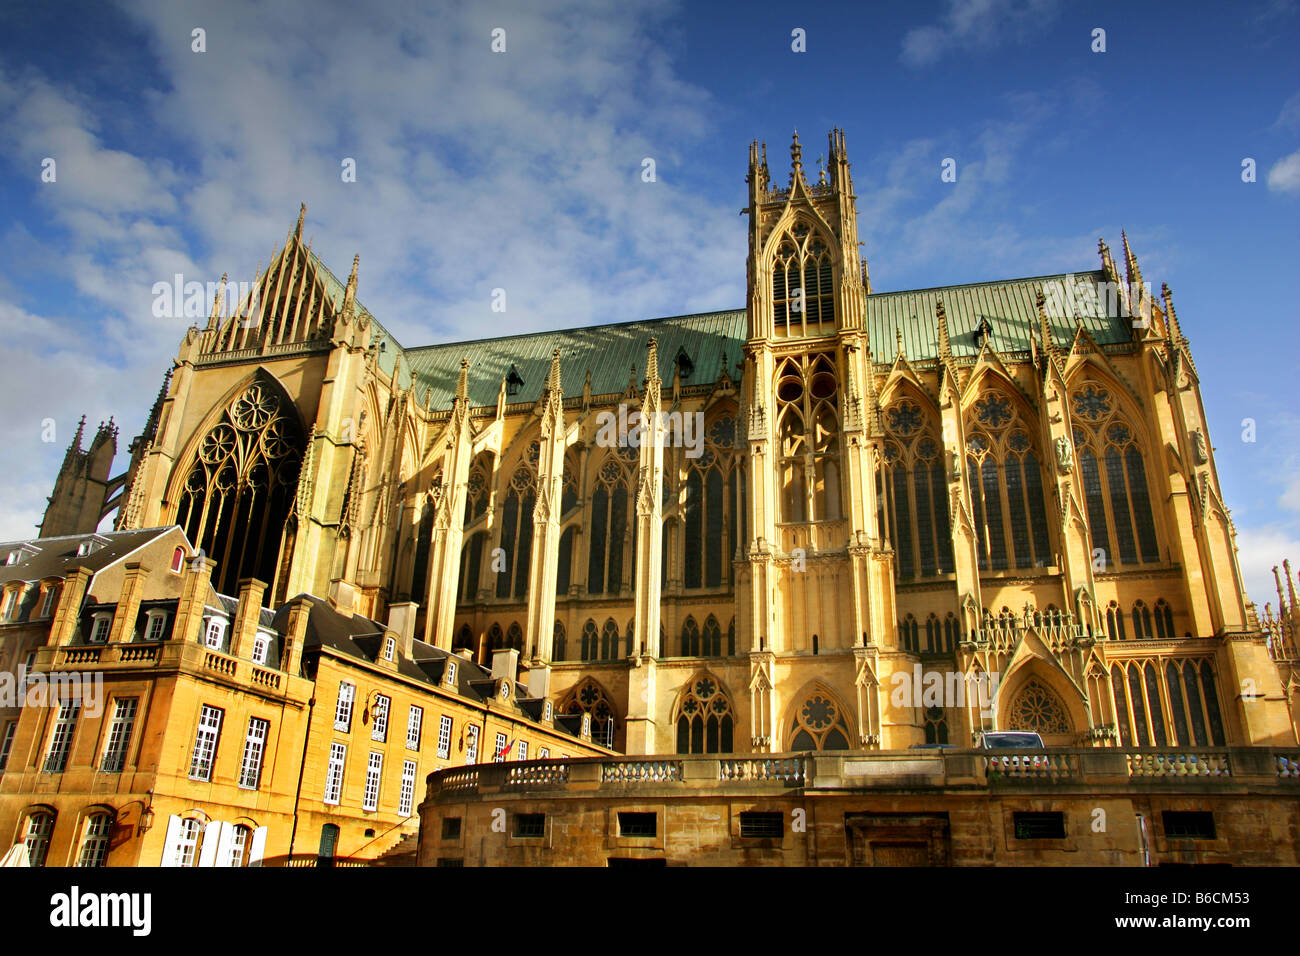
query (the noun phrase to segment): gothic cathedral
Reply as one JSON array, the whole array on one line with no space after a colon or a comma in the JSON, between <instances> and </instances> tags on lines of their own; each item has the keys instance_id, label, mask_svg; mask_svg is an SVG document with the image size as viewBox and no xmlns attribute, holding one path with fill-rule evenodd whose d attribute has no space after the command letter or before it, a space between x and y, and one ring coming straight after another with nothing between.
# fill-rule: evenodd
<instances>
[{"instance_id":1,"label":"gothic cathedral","mask_svg":"<svg viewBox=\"0 0 1300 956\"><path fill-rule=\"evenodd\" d=\"M212 584L230 596L247 577L266 582L265 602L275 608L302 592L330 597L375 620L413 613L417 639L482 660L514 647L524 679L565 713L590 713L593 737L631 754L898 749L921 743L967 745L984 729L1035 730L1052 746L1294 745L1291 710L1239 572L1232 524L1221 495L1194 362L1166 287L1153 297L1125 237L1122 272L1103 241L1099 270L902 292L874 292L859 248L857 214L843 132L830 133L828 166L810 183L796 135L787 185L772 182L764 146L750 145L746 309L429 346L403 347L358 300L358 259L342 283L302 239L303 216L243 299L218 293L205 326L189 328L123 474L109 478L117 431L103 425L87 452L78 433L55 486L42 535L91 531L112 512L117 529L180 525L193 547L217 563Z\"/></svg>"}]
</instances>

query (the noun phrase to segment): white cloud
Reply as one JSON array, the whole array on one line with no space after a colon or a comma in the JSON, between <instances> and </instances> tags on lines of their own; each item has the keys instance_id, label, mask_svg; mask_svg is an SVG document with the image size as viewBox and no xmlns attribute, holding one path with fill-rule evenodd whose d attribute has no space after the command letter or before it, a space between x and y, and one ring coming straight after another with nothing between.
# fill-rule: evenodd
<instances>
[{"instance_id":1,"label":"white cloud","mask_svg":"<svg viewBox=\"0 0 1300 956\"><path fill-rule=\"evenodd\" d=\"M1291 194L1300 194L1300 151L1296 151L1278 161L1270 168L1267 178L1267 185L1270 190Z\"/></svg>"},{"instance_id":2,"label":"white cloud","mask_svg":"<svg viewBox=\"0 0 1300 956\"><path fill-rule=\"evenodd\" d=\"M1293 572L1300 568L1300 532L1277 527L1238 528L1237 541L1239 563L1248 596L1256 605L1262 617L1265 603L1271 604L1275 614L1278 604L1275 579L1271 568L1278 566L1280 574L1282 561L1289 558L1292 563Z\"/></svg>"},{"instance_id":3,"label":"white cloud","mask_svg":"<svg viewBox=\"0 0 1300 956\"><path fill-rule=\"evenodd\" d=\"M909 66L920 67L931 65L951 52L968 49L989 50L1006 41L1021 42L1046 25L1058 12L1057 0L948 0L948 9L938 24L916 27L907 32L902 40L901 60Z\"/></svg>"}]
</instances>

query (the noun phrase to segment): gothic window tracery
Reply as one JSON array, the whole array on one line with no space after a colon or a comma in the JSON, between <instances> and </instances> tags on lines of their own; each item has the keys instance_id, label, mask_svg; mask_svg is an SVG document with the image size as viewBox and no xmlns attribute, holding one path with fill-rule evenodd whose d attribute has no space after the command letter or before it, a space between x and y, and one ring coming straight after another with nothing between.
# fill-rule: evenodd
<instances>
[{"instance_id":1,"label":"gothic window tracery","mask_svg":"<svg viewBox=\"0 0 1300 956\"><path fill-rule=\"evenodd\" d=\"M1169 660L1147 659L1112 663L1110 675L1120 746L1224 746L1226 742L1213 666L1208 659ZM1166 721L1166 701L1170 720Z\"/></svg>"},{"instance_id":2,"label":"gothic window tracery","mask_svg":"<svg viewBox=\"0 0 1300 956\"><path fill-rule=\"evenodd\" d=\"M848 750L850 735L843 711L835 697L827 691L819 688L808 693L795 711L789 730L790 750L795 751L824 750Z\"/></svg>"},{"instance_id":3,"label":"gothic window tracery","mask_svg":"<svg viewBox=\"0 0 1300 956\"><path fill-rule=\"evenodd\" d=\"M610 697L602 686L592 678L586 678L568 692L561 701L557 709L558 713L565 715L591 714L591 740L613 748L619 723L619 717Z\"/></svg>"},{"instance_id":4,"label":"gothic window tracery","mask_svg":"<svg viewBox=\"0 0 1300 956\"><path fill-rule=\"evenodd\" d=\"M1072 726L1065 707L1055 692L1036 678L1031 678L1016 695L1008 708L1007 727L1011 730L1036 732L1043 735L1055 735L1072 733Z\"/></svg>"},{"instance_id":5,"label":"gothic window tracery","mask_svg":"<svg viewBox=\"0 0 1300 956\"><path fill-rule=\"evenodd\" d=\"M773 261L772 292L775 336L780 337L798 337L831 334L835 327L834 274L832 247L819 231L800 220L782 237Z\"/></svg>"},{"instance_id":6,"label":"gothic window tracery","mask_svg":"<svg viewBox=\"0 0 1300 956\"><path fill-rule=\"evenodd\" d=\"M591 535L588 568L588 594L619 594L622 584L624 548L631 521L630 511L632 503L628 490L631 484L628 462L616 455L608 455L597 471L592 495L591 516Z\"/></svg>"},{"instance_id":7,"label":"gothic window tracery","mask_svg":"<svg viewBox=\"0 0 1300 956\"><path fill-rule=\"evenodd\" d=\"M1012 568L1044 568L1052 563L1042 471L1031 426L1023 417L1015 401L998 391L985 391L967 412L967 468L973 516L976 522L979 570L1004 570Z\"/></svg>"},{"instance_id":8,"label":"gothic window tracery","mask_svg":"<svg viewBox=\"0 0 1300 956\"><path fill-rule=\"evenodd\" d=\"M268 582L276 582L277 558L292 510L305 442L293 406L273 383L258 378L227 406L220 420L204 435L181 492L176 519L198 549L218 562L212 583L221 592L234 594L240 578L255 577Z\"/></svg>"},{"instance_id":9,"label":"gothic window tracery","mask_svg":"<svg viewBox=\"0 0 1300 956\"><path fill-rule=\"evenodd\" d=\"M510 477L502 513L502 523L499 547L504 550L504 568L496 575L496 597L501 598L523 598L527 591L531 553L536 482L536 467L538 443L534 441L527 448Z\"/></svg>"},{"instance_id":10,"label":"gothic window tracery","mask_svg":"<svg viewBox=\"0 0 1300 956\"><path fill-rule=\"evenodd\" d=\"M776 384L780 520L787 523L829 520L841 518L840 457L841 452L838 410L838 377L830 354L794 356L784 360L778 370Z\"/></svg>"},{"instance_id":11,"label":"gothic window tracery","mask_svg":"<svg viewBox=\"0 0 1300 956\"><path fill-rule=\"evenodd\" d=\"M1075 424L1073 438L1080 472L1093 547L1104 552L1108 568L1158 562L1159 551L1142 451L1134 431L1107 387L1089 380L1071 394L1071 407Z\"/></svg>"},{"instance_id":12,"label":"gothic window tracery","mask_svg":"<svg viewBox=\"0 0 1300 956\"><path fill-rule=\"evenodd\" d=\"M897 556L896 573L900 579L951 573L954 567L947 498L946 473L934 423L928 421L920 405L909 397L893 402L885 411L884 422L890 440L885 444L881 479L878 483L881 510L888 515L882 526L887 528Z\"/></svg>"},{"instance_id":13,"label":"gothic window tracery","mask_svg":"<svg viewBox=\"0 0 1300 956\"><path fill-rule=\"evenodd\" d=\"M735 419L729 411L713 420L705 430L703 452L698 458L684 457L685 476L682 515L684 553L683 568L683 584L685 588L718 587L730 580L730 556L736 549L742 500L740 456L734 454Z\"/></svg>"},{"instance_id":14,"label":"gothic window tracery","mask_svg":"<svg viewBox=\"0 0 1300 956\"><path fill-rule=\"evenodd\" d=\"M729 694L719 680L705 671L692 679L683 689L676 708L677 753L732 753L734 718Z\"/></svg>"}]
</instances>

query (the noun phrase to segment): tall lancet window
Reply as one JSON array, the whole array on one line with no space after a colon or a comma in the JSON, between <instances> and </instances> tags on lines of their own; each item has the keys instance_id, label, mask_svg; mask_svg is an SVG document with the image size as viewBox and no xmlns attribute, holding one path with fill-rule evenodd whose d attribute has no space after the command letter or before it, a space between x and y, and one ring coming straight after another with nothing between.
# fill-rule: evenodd
<instances>
[{"instance_id":1,"label":"tall lancet window","mask_svg":"<svg viewBox=\"0 0 1300 956\"><path fill-rule=\"evenodd\" d=\"M917 401L904 397L888 406L884 415L884 425L891 439L884 446L884 463L880 487L889 516L889 535L897 556L896 574L901 580L951 573L954 567L947 498L947 483L936 422L926 415Z\"/></svg>"},{"instance_id":2,"label":"tall lancet window","mask_svg":"<svg viewBox=\"0 0 1300 956\"><path fill-rule=\"evenodd\" d=\"M1109 389L1095 382L1086 382L1071 395L1075 450L1088 516L1093 548L1103 551L1107 569L1159 562L1159 550L1142 452L1135 432L1119 409Z\"/></svg>"},{"instance_id":3,"label":"tall lancet window","mask_svg":"<svg viewBox=\"0 0 1300 956\"><path fill-rule=\"evenodd\" d=\"M504 551L504 570L497 576L496 597L501 598L523 598L527 590L531 554L537 466L539 447L538 442L532 442L528 447L512 475L503 507L500 546Z\"/></svg>"},{"instance_id":4,"label":"tall lancet window","mask_svg":"<svg viewBox=\"0 0 1300 956\"><path fill-rule=\"evenodd\" d=\"M683 512L684 543L683 582L685 588L718 587L730 579L730 555L734 552L738 533L737 505L739 480L738 456L734 454L735 419L727 412L716 418L707 426L702 454L697 458L684 457L686 472Z\"/></svg>"},{"instance_id":5,"label":"tall lancet window","mask_svg":"<svg viewBox=\"0 0 1300 956\"><path fill-rule=\"evenodd\" d=\"M628 492L630 471L625 459L618 456L609 456L599 468L592 496L592 521L588 570L588 594L618 594L621 587L625 541L628 535L631 500Z\"/></svg>"},{"instance_id":6,"label":"tall lancet window","mask_svg":"<svg viewBox=\"0 0 1300 956\"><path fill-rule=\"evenodd\" d=\"M1026 422L1016 402L999 391L985 391L967 413L967 471L978 546L980 570L1005 570L1011 568L1045 568L1053 563L1045 502L1044 480L1032 426Z\"/></svg>"},{"instance_id":7,"label":"tall lancet window","mask_svg":"<svg viewBox=\"0 0 1300 956\"><path fill-rule=\"evenodd\" d=\"M282 548L286 522L291 514L304 447L302 432L293 405L276 384L259 376L227 408L199 444L195 460L180 493L176 519L198 549L218 563L212 583L222 593L235 595L240 578L253 577L276 584L277 557ZM268 589L266 597L270 600L276 589Z\"/></svg>"},{"instance_id":8,"label":"tall lancet window","mask_svg":"<svg viewBox=\"0 0 1300 956\"><path fill-rule=\"evenodd\" d=\"M777 337L805 337L831 334L835 331L834 271L831 247L819 231L802 222L797 222L784 236L777 247L772 267L772 295L774 315L774 332Z\"/></svg>"},{"instance_id":9,"label":"tall lancet window","mask_svg":"<svg viewBox=\"0 0 1300 956\"><path fill-rule=\"evenodd\" d=\"M776 385L780 520L787 523L841 519L840 442L837 398L838 382L832 358L824 353L786 358L778 367Z\"/></svg>"}]
</instances>

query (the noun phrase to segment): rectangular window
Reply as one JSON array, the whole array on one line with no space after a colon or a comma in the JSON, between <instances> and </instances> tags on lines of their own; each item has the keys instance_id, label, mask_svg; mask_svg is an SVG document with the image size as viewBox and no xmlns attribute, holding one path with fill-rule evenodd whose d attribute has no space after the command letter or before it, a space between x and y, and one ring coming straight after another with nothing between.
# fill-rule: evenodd
<instances>
[{"instance_id":1,"label":"rectangular window","mask_svg":"<svg viewBox=\"0 0 1300 956\"><path fill-rule=\"evenodd\" d=\"M384 646L384 659L389 661L393 660L395 649L395 640L392 638L386 638Z\"/></svg>"},{"instance_id":2,"label":"rectangular window","mask_svg":"<svg viewBox=\"0 0 1300 956\"><path fill-rule=\"evenodd\" d=\"M186 819L182 821L178 836L178 843L176 855L177 865L183 867L192 867L196 865L197 852L201 833L201 825L197 819Z\"/></svg>"},{"instance_id":3,"label":"rectangular window","mask_svg":"<svg viewBox=\"0 0 1300 956\"><path fill-rule=\"evenodd\" d=\"M59 590L58 585L51 585L46 589L43 602L40 613L41 618L47 618L51 616L56 596Z\"/></svg>"},{"instance_id":4,"label":"rectangular window","mask_svg":"<svg viewBox=\"0 0 1300 956\"><path fill-rule=\"evenodd\" d=\"M17 602L18 591L15 589L7 592L4 601L3 610L0 616L6 621L12 620Z\"/></svg>"},{"instance_id":5,"label":"rectangular window","mask_svg":"<svg viewBox=\"0 0 1300 956\"><path fill-rule=\"evenodd\" d=\"M766 839L782 839L784 835L784 815L780 812L754 811L747 811L740 814L740 834L741 838Z\"/></svg>"},{"instance_id":6,"label":"rectangular window","mask_svg":"<svg viewBox=\"0 0 1300 956\"><path fill-rule=\"evenodd\" d=\"M80 707L80 701L64 701L60 707L51 736L44 768L45 773L61 773L65 769L70 751Z\"/></svg>"},{"instance_id":7,"label":"rectangular window","mask_svg":"<svg viewBox=\"0 0 1300 956\"><path fill-rule=\"evenodd\" d=\"M477 725L471 724L466 729L466 765L475 764L478 760L479 737L480 729Z\"/></svg>"},{"instance_id":8,"label":"rectangular window","mask_svg":"<svg viewBox=\"0 0 1300 956\"><path fill-rule=\"evenodd\" d=\"M420 746L423 714L422 708L412 705L408 713L408 723L406 741L406 749L418 750Z\"/></svg>"},{"instance_id":9,"label":"rectangular window","mask_svg":"<svg viewBox=\"0 0 1300 956\"><path fill-rule=\"evenodd\" d=\"M17 688L17 698L21 705L26 700L27 684L27 680L33 669L37 654L37 651L32 651L27 654L25 661L21 669L20 679Z\"/></svg>"},{"instance_id":10,"label":"rectangular window","mask_svg":"<svg viewBox=\"0 0 1300 956\"><path fill-rule=\"evenodd\" d=\"M623 837L633 837L640 838L655 837L657 833L657 814L653 812L619 812L617 816L619 835Z\"/></svg>"},{"instance_id":11,"label":"rectangular window","mask_svg":"<svg viewBox=\"0 0 1300 956\"><path fill-rule=\"evenodd\" d=\"M463 867L463 858L439 858L436 864L439 867Z\"/></svg>"},{"instance_id":12,"label":"rectangular window","mask_svg":"<svg viewBox=\"0 0 1300 956\"><path fill-rule=\"evenodd\" d=\"M1065 839L1064 813L1060 812L1013 812L1014 837L1019 840L1040 839Z\"/></svg>"},{"instance_id":13,"label":"rectangular window","mask_svg":"<svg viewBox=\"0 0 1300 956\"><path fill-rule=\"evenodd\" d=\"M252 658L255 663L263 665L266 663L269 651L269 638L265 635L260 633L255 636L253 649Z\"/></svg>"},{"instance_id":14,"label":"rectangular window","mask_svg":"<svg viewBox=\"0 0 1300 956\"><path fill-rule=\"evenodd\" d=\"M162 640L166 619L165 615L159 614L149 615L145 640L154 642Z\"/></svg>"},{"instance_id":15,"label":"rectangular window","mask_svg":"<svg viewBox=\"0 0 1300 956\"><path fill-rule=\"evenodd\" d=\"M87 819L85 832L77 867L104 867L109 847L109 836L113 817L106 813L97 813Z\"/></svg>"},{"instance_id":16,"label":"rectangular window","mask_svg":"<svg viewBox=\"0 0 1300 956\"><path fill-rule=\"evenodd\" d=\"M521 740L518 743L518 760L523 761L527 760L528 754L528 742Z\"/></svg>"},{"instance_id":17,"label":"rectangular window","mask_svg":"<svg viewBox=\"0 0 1300 956\"><path fill-rule=\"evenodd\" d=\"M356 686L350 682L341 682L339 686L334 726L336 731L349 732Z\"/></svg>"},{"instance_id":18,"label":"rectangular window","mask_svg":"<svg viewBox=\"0 0 1300 956\"><path fill-rule=\"evenodd\" d=\"M209 618L205 633L205 645L210 649L221 650L223 645L223 636L224 628L220 620L213 618Z\"/></svg>"},{"instance_id":19,"label":"rectangular window","mask_svg":"<svg viewBox=\"0 0 1300 956\"><path fill-rule=\"evenodd\" d=\"M461 832L461 817L449 817L442 820L441 836L442 840L459 840Z\"/></svg>"},{"instance_id":20,"label":"rectangular window","mask_svg":"<svg viewBox=\"0 0 1300 956\"><path fill-rule=\"evenodd\" d=\"M385 743L387 735L389 708L392 701L389 697L382 695L377 695L373 715L372 740Z\"/></svg>"},{"instance_id":21,"label":"rectangular window","mask_svg":"<svg viewBox=\"0 0 1300 956\"><path fill-rule=\"evenodd\" d=\"M105 643L109 635L111 624L111 618L107 616L99 616L94 619L92 631L89 641L91 643Z\"/></svg>"},{"instance_id":22,"label":"rectangular window","mask_svg":"<svg viewBox=\"0 0 1300 956\"><path fill-rule=\"evenodd\" d=\"M101 772L110 773L120 773L123 769L139 701L135 698L120 698L114 701L114 710L110 724L100 768Z\"/></svg>"},{"instance_id":23,"label":"rectangular window","mask_svg":"<svg viewBox=\"0 0 1300 956\"><path fill-rule=\"evenodd\" d=\"M507 749L508 741L505 733L496 733L496 744L494 752L494 762L503 762L505 758L505 753Z\"/></svg>"},{"instance_id":24,"label":"rectangular window","mask_svg":"<svg viewBox=\"0 0 1300 956\"><path fill-rule=\"evenodd\" d=\"M407 817L411 816L416 773L418 764L413 760L404 760L400 788L398 812L400 816Z\"/></svg>"},{"instance_id":25,"label":"rectangular window","mask_svg":"<svg viewBox=\"0 0 1300 956\"><path fill-rule=\"evenodd\" d=\"M0 731L0 771L4 770L7 763L16 731L17 720L5 724L2 731Z\"/></svg>"},{"instance_id":26,"label":"rectangular window","mask_svg":"<svg viewBox=\"0 0 1300 956\"><path fill-rule=\"evenodd\" d=\"M532 814L514 814L514 831L513 835L517 838L543 838L545 833L545 813L536 813Z\"/></svg>"},{"instance_id":27,"label":"rectangular window","mask_svg":"<svg viewBox=\"0 0 1300 956\"><path fill-rule=\"evenodd\" d=\"M54 820L53 814L46 812L32 814L29 818L27 830L24 842L28 851L30 866L35 867L44 866L52 833Z\"/></svg>"},{"instance_id":28,"label":"rectangular window","mask_svg":"<svg viewBox=\"0 0 1300 956\"><path fill-rule=\"evenodd\" d=\"M224 713L221 709L206 705L202 707L189 773L191 779L211 781L220 730Z\"/></svg>"},{"instance_id":29,"label":"rectangular window","mask_svg":"<svg viewBox=\"0 0 1300 956\"><path fill-rule=\"evenodd\" d=\"M239 788L254 790L258 790L269 721L257 718L250 718L241 765Z\"/></svg>"},{"instance_id":30,"label":"rectangular window","mask_svg":"<svg viewBox=\"0 0 1300 956\"><path fill-rule=\"evenodd\" d=\"M1216 840L1216 827L1213 813L1208 811L1162 811L1162 818L1165 835L1168 839Z\"/></svg>"},{"instance_id":31,"label":"rectangular window","mask_svg":"<svg viewBox=\"0 0 1300 956\"><path fill-rule=\"evenodd\" d=\"M539 749L539 759L547 759L550 757L550 753L549 748L543 747Z\"/></svg>"},{"instance_id":32,"label":"rectangular window","mask_svg":"<svg viewBox=\"0 0 1300 956\"><path fill-rule=\"evenodd\" d=\"M383 762L383 755L378 752L369 752L366 779L362 805L364 810L373 811L377 809Z\"/></svg>"},{"instance_id":33,"label":"rectangular window","mask_svg":"<svg viewBox=\"0 0 1300 956\"><path fill-rule=\"evenodd\" d=\"M346 754L346 746L340 743L331 743L330 752L327 768L323 802L330 805L338 805L340 801Z\"/></svg>"},{"instance_id":34,"label":"rectangular window","mask_svg":"<svg viewBox=\"0 0 1300 956\"><path fill-rule=\"evenodd\" d=\"M246 853L250 829L245 826L234 826L232 834L227 849L227 855L222 865L233 868L242 867L246 858Z\"/></svg>"},{"instance_id":35,"label":"rectangular window","mask_svg":"<svg viewBox=\"0 0 1300 956\"><path fill-rule=\"evenodd\" d=\"M442 715L440 718L437 749L437 756L442 759L447 759L449 756L450 743L453 725L453 718L447 715ZM477 736L477 728L474 728L475 734L475 739Z\"/></svg>"}]
</instances>

